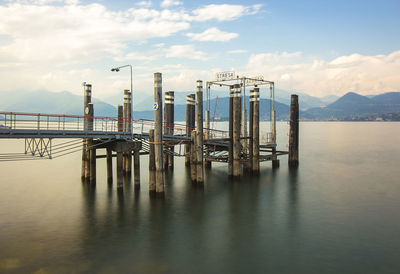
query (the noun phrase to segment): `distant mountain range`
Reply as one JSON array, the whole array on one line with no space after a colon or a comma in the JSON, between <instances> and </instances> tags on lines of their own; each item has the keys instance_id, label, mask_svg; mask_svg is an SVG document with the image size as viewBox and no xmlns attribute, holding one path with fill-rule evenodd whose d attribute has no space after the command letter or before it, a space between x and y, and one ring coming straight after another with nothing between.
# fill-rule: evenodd
<instances>
[{"instance_id":1,"label":"distant mountain range","mask_svg":"<svg viewBox=\"0 0 400 274\"><path fill-rule=\"evenodd\" d=\"M339 98L335 96L330 96L323 98L319 98L299 93L300 115L301 119L308 120L354 120L354 118L371 117L377 118L385 113L385 117L398 117L400 112L400 92L390 92L373 96L364 96L350 92ZM71 93L66 91L57 93L46 91L36 91L34 92L0 92L0 111L33 112L83 115L83 97ZM225 92L211 92L210 113L212 118L215 112L215 117L222 120L227 119L229 107L229 98ZM108 98L107 103L101 100L93 98L94 107L96 116L116 116L117 110L115 103L122 103L122 95L120 96L114 96L114 99ZM136 96L141 98L135 101L134 119L154 119L154 113L151 109L154 99L150 96ZM275 106L278 120L287 120L289 116L290 93L286 91L276 90L276 99ZM185 99L186 101L186 95L194 92L175 92L175 120L180 121L185 120L186 112ZM266 98L268 94L264 94L263 98L260 101L260 119L265 120L270 119L270 100ZM248 110L249 100L248 95L246 98L246 104ZM217 96L218 94L218 101L216 106Z\"/></svg>"},{"instance_id":2,"label":"distant mountain range","mask_svg":"<svg viewBox=\"0 0 400 274\"><path fill-rule=\"evenodd\" d=\"M371 97L363 96L353 92L349 92L334 102L324 107L307 109L308 114L316 119L338 118L339 119L348 117L359 116L376 115L400 112L400 92L389 92Z\"/></svg>"}]
</instances>

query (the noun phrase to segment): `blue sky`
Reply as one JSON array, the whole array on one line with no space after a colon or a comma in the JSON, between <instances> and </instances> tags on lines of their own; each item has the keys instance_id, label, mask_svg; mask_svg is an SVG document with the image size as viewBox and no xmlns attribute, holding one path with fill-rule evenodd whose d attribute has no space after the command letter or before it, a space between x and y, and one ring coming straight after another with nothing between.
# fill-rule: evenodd
<instances>
[{"instance_id":1,"label":"blue sky","mask_svg":"<svg viewBox=\"0 0 400 274\"><path fill-rule=\"evenodd\" d=\"M163 72L164 89L179 91L193 90L197 79L212 80L217 71L235 70L237 74L247 76L262 75L267 79L275 81L278 88L296 90L316 96L339 95L352 91L364 94L372 94L400 90L400 37L397 30L400 25L400 1L219 1L183 1L173 0L151 1L22 0L18 1L0 1L0 91L45 89L52 91L66 90L80 94L82 81L92 82L95 96L102 98L118 93L129 86L129 70L118 73L110 73L110 67L132 63L134 70L134 90L151 95L153 72Z\"/></svg>"}]
</instances>

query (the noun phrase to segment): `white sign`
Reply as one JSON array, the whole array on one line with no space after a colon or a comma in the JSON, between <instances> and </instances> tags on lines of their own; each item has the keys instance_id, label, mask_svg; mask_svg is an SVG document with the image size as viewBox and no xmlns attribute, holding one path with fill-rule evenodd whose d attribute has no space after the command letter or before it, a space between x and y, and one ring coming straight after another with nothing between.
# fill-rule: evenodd
<instances>
[{"instance_id":1,"label":"white sign","mask_svg":"<svg viewBox=\"0 0 400 274\"><path fill-rule=\"evenodd\" d=\"M153 110L158 110L158 105L159 104L155 103L153 105Z\"/></svg>"},{"instance_id":2,"label":"white sign","mask_svg":"<svg viewBox=\"0 0 400 274\"><path fill-rule=\"evenodd\" d=\"M257 85L258 82L259 84L259 82L264 80L264 77L262 76L254 76L256 77L252 77L246 78L246 85Z\"/></svg>"},{"instance_id":3,"label":"white sign","mask_svg":"<svg viewBox=\"0 0 400 274\"><path fill-rule=\"evenodd\" d=\"M216 79L217 81L230 80L235 79L236 77L235 71L227 71L225 72L220 72L216 73Z\"/></svg>"}]
</instances>

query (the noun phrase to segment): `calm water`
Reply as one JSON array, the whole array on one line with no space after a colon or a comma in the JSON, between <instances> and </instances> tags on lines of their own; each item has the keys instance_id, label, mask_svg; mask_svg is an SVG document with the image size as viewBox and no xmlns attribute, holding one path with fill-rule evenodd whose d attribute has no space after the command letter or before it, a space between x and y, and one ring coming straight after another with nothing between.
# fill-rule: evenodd
<instances>
[{"instance_id":1,"label":"calm water","mask_svg":"<svg viewBox=\"0 0 400 274\"><path fill-rule=\"evenodd\" d=\"M0 162L0 272L21 273L255 273L400 273L400 123L314 123L300 123L300 167L296 170L288 171L286 157L281 157L281 167L274 172L269 162L263 164L260 178L244 177L241 181L231 182L227 179L227 166L215 164L211 172L206 172L206 182L203 188L190 184L182 159L177 159L174 172L166 175L166 195L164 200L149 198L147 179L147 157L142 157L142 182L140 191L135 191L127 179L123 193L117 193L115 186L109 187L106 182L104 158L98 161L97 187L84 186L80 180L80 153L52 160L17 162ZM23 141L0 141L0 151L23 151ZM287 136L287 123L279 123L279 142L286 150Z\"/></svg>"}]
</instances>

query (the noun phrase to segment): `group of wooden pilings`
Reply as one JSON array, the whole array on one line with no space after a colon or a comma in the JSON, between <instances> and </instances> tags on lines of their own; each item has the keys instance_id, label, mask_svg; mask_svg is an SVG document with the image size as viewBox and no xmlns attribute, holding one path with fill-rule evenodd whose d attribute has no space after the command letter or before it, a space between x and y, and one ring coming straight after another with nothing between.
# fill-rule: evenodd
<instances>
[{"instance_id":1,"label":"group of wooden pilings","mask_svg":"<svg viewBox=\"0 0 400 274\"><path fill-rule=\"evenodd\" d=\"M107 172L107 179L108 183L113 183L113 163L112 158L116 157L117 188L123 188L124 176L132 176L132 157L133 155L134 177L134 184L137 189L140 185L140 155L141 143L130 140L119 139L108 142L101 142L93 140L93 138L85 138L83 141L81 178L84 182L96 183L96 158L106 158ZM124 90L124 96L123 105L118 105L118 120L117 124L118 132L128 135L132 133L132 93L128 90ZM94 110L92 102L91 104L92 86L89 84L85 84L84 89L84 131L89 132L94 130ZM106 156L96 155L96 150L101 148L106 150Z\"/></svg>"},{"instance_id":2,"label":"group of wooden pilings","mask_svg":"<svg viewBox=\"0 0 400 274\"><path fill-rule=\"evenodd\" d=\"M257 174L260 170L260 90L256 87L250 91L249 122L249 131L243 133L242 125L247 116L242 114L242 105L241 84L230 85L229 112L228 165L228 176L236 178L242 176L243 172ZM164 115L163 117L162 77L161 73L154 73L154 129L149 130L149 192L164 195L164 170L173 170L174 164L174 146L163 142L163 136L174 135L174 91L169 91L164 93ZM106 144L99 144L91 138L83 139L82 163L82 179L94 183L96 179L96 159L101 157L96 155L96 148L106 148L107 170L108 183L113 181L112 157L117 157L117 187L122 189L124 176L132 176L132 154L133 156L134 178L135 187L140 187L140 155L141 143L128 138L113 140ZM190 167L191 180L201 185L204 181L204 167L211 167L211 160L204 160L204 139L210 138L209 128L203 129L203 82L198 79L196 87L196 94L189 94L186 98L186 137L190 137L190 141L185 141L185 166ZM291 100L289 146L289 166L298 166L299 127L299 108L297 95L292 95ZM128 90L124 90L124 104L118 106L118 131L126 135L132 134L132 93ZM94 111L91 101L91 85L87 84L84 90L84 108L85 112L84 127L86 131L94 131L93 121ZM272 165L274 169L280 165L276 155L275 146L272 150Z\"/></svg>"}]
</instances>

